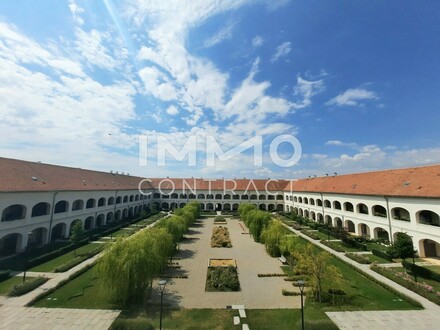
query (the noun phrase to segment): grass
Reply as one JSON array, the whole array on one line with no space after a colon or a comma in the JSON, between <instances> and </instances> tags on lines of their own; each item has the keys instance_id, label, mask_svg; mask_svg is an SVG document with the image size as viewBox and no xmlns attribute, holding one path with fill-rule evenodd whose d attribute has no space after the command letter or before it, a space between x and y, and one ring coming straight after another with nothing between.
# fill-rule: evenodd
<instances>
[{"instance_id":1,"label":"grass","mask_svg":"<svg viewBox=\"0 0 440 330\"><path fill-rule=\"evenodd\" d=\"M388 263L390 263L391 262L385 259L380 257L373 254L366 254L362 256L364 256L370 260L373 264L373 262L381 264Z\"/></svg>"},{"instance_id":2,"label":"grass","mask_svg":"<svg viewBox=\"0 0 440 330\"><path fill-rule=\"evenodd\" d=\"M422 266L436 273L440 274L440 266L434 265L430 266Z\"/></svg>"},{"instance_id":3,"label":"grass","mask_svg":"<svg viewBox=\"0 0 440 330\"><path fill-rule=\"evenodd\" d=\"M314 234L318 236L320 240L328 240L328 234L326 233L321 232L316 230L317 231L312 231ZM336 237L331 234L330 235L330 240L334 239L338 239Z\"/></svg>"},{"instance_id":4,"label":"grass","mask_svg":"<svg viewBox=\"0 0 440 330\"><path fill-rule=\"evenodd\" d=\"M23 277L21 276L14 276L2 282L0 282L0 295L6 295L14 285L22 284L23 282ZM26 283L35 279L35 277L28 277L27 275L26 279Z\"/></svg>"},{"instance_id":5,"label":"grass","mask_svg":"<svg viewBox=\"0 0 440 330\"><path fill-rule=\"evenodd\" d=\"M326 242L326 245L336 250L338 248L344 251L345 252L359 252L364 251L358 248L350 246L340 241L329 241L331 242ZM336 248L336 249L334 248L335 246Z\"/></svg>"},{"instance_id":6,"label":"grass","mask_svg":"<svg viewBox=\"0 0 440 330\"><path fill-rule=\"evenodd\" d=\"M65 264L74 259L75 259L74 251L72 251L51 260L47 262L36 266L30 269L29 270L29 271L38 272L52 272L55 268ZM83 254L91 251L99 247L98 244L92 243L80 247L76 250L77 255Z\"/></svg>"},{"instance_id":7,"label":"grass","mask_svg":"<svg viewBox=\"0 0 440 330\"><path fill-rule=\"evenodd\" d=\"M385 252L386 251L388 247L384 245L372 242L368 242L364 244L368 245L367 246L368 250L376 249L377 250Z\"/></svg>"}]
</instances>

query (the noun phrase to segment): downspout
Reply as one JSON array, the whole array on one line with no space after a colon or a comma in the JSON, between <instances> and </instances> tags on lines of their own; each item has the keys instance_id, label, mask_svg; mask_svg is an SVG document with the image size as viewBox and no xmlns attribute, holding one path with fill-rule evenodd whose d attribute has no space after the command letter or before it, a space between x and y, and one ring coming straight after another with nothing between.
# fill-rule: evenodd
<instances>
[{"instance_id":1,"label":"downspout","mask_svg":"<svg viewBox=\"0 0 440 330\"><path fill-rule=\"evenodd\" d=\"M394 243L393 242L393 237L391 221L390 214L389 205L389 201L387 197L385 195L384 198L386 201L387 211L387 215L389 227L390 235L390 244Z\"/></svg>"},{"instance_id":2,"label":"downspout","mask_svg":"<svg viewBox=\"0 0 440 330\"><path fill-rule=\"evenodd\" d=\"M322 192L320 193L321 197L322 205L321 204L322 208L323 218L323 222L325 225L325 217L324 202L323 194Z\"/></svg>"},{"instance_id":3,"label":"downspout","mask_svg":"<svg viewBox=\"0 0 440 330\"><path fill-rule=\"evenodd\" d=\"M51 214L49 226L48 239L47 243L48 245L51 241L51 234L53 221L55 206L55 200L56 196L58 193L58 191L55 191L53 197L52 203Z\"/></svg>"},{"instance_id":4,"label":"downspout","mask_svg":"<svg viewBox=\"0 0 440 330\"><path fill-rule=\"evenodd\" d=\"M114 200L114 208L113 217L113 221L115 220L116 212L116 201L118 190L116 190Z\"/></svg>"}]
</instances>

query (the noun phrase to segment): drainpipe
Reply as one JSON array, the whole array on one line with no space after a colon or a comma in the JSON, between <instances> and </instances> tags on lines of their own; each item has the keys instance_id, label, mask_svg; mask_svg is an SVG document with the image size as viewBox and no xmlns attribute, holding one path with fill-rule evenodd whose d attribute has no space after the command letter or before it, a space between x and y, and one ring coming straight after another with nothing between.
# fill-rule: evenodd
<instances>
[{"instance_id":1,"label":"drainpipe","mask_svg":"<svg viewBox=\"0 0 440 330\"><path fill-rule=\"evenodd\" d=\"M118 192L118 190L116 190L114 200L114 208L113 217L113 221L115 221L116 211L116 200Z\"/></svg>"},{"instance_id":2,"label":"drainpipe","mask_svg":"<svg viewBox=\"0 0 440 330\"><path fill-rule=\"evenodd\" d=\"M56 196L58 193L58 191L55 191L53 197L52 203L51 214L49 226L48 239L47 244L49 244L51 240L51 234L53 221L55 206L55 200Z\"/></svg>"},{"instance_id":3,"label":"drainpipe","mask_svg":"<svg viewBox=\"0 0 440 330\"><path fill-rule=\"evenodd\" d=\"M390 236L390 244L394 243L393 242L393 237L391 221L390 215L389 202L388 198L385 195L384 198L386 202L387 210L387 214L389 229L390 233L389 238Z\"/></svg>"},{"instance_id":4,"label":"drainpipe","mask_svg":"<svg viewBox=\"0 0 440 330\"><path fill-rule=\"evenodd\" d=\"M323 193L320 193L321 197L322 205L323 221L325 225L325 215L324 206L324 202Z\"/></svg>"}]
</instances>

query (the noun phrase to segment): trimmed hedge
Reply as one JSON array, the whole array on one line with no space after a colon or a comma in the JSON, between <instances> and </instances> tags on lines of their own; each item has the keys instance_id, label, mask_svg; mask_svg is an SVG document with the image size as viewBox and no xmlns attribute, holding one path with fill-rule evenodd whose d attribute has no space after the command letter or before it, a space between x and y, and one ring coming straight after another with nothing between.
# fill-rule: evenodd
<instances>
[{"instance_id":1,"label":"trimmed hedge","mask_svg":"<svg viewBox=\"0 0 440 330\"><path fill-rule=\"evenodd\" d=\"M361 264L371 264L372 262L366 257L364 255L352 253L346 253L345 256Z\"/></svg>"},{"instance_id":2,"label":"trimmed hedge","mask_svg":"<svg viewBox=\"0 0 440 330\"><path fill-rule=\"evenodd\" d=\"M439 274L428 269L406 261L402 261L402 266L407 269L411 271L411 273L427 279L431 279L435 281L440 282L440 274Z\"/></svg>"},{"instance_id":3,"label":"trimmed hedge","mask_svg":"<svg viewBox=\"0 0 440 330\"><path fill-rule=\"evenodd\" d=\"M319 237L315 234L312 232L302 229L300 232L309 237L315 240L319 240Z\"/></svg>"},{"instance_id":4,"label":"trimmed hedge","mask_svg":"<svg viewBox=\"0 0 440 330\"><path fill-rule=\"evenodd\" d=\"M44 283L50 279L48 278L43 277L39 277L35 279L21 284L15 285L11 288L7 295L11 297L18 296L20 296L33 290Z\"/></svg>"},{"instance_id":5,"label":"trimmed hedge","mask_svg":"<svg viewBox=\"0 0 440 330\"><path fill-rule=\"evenodd\" d=\"M387 253L376 249L372 249L371 252L375 255L391 262L393 262L393 260L392 256L391 256Z\"/></svg>"},{"instance_id":6,"label":"trimmed hedge","mask_svg":"<svg viewBox=\"0 0 440 330\"><path fill-rule=\"evenodd\" d=\"M12 278L12 275L10 271L11 270L0 270L0 282L1 282L10 278L11 276Z\"/></svg>"}]
</instances>

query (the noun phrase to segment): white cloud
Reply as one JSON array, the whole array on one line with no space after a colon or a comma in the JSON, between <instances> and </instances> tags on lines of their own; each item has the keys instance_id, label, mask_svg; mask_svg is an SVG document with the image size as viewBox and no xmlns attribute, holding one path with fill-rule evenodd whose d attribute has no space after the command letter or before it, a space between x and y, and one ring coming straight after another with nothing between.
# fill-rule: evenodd
<instances>
[{"instance_id":1,"label":"white cloud","mask_svg":"<svg viewBox=\"0 0 440 330\"><path fill-rule=\"evenodd\" d=\"M169 106L166 110L166 112L170 115L174 116L178 114L179 114L179 110L173 105Z\"/></svg>"},{"instance_id":2,"label":"white cloud","mask_svg":"<svg viewBox=\"0 0 440 330\"><path fill-rule=\"evenodd\" d=\"M110 39L110 36L106 33L99 32L93 29L91 31L87 32L81 29L77 28L75 32L77 38L75 41L76 48L81 55L92 65L107 69L113 69L116 65L116 61L108 54L108 50L103 44L105 40Z\"/></svg>"},{"instance_id":3,"label":"white cloud","mask_svg":"<svg viewBox=\"0 0 440 330\"><path fill-rule=\"evenodd\" d=\"M229 24L220 30L215 34L204 42L204 47L208 48L218 44L232 37L232 32L235 25L236 24Z\"/></svg>"},{"instance_id":4,"label":"white cloud","mask_svg":"<svg viewBox=\"0 0 440 330\"><path fill-rule=\"evenodd\" d=\"M352 148L356 148L359 146L355 143L351 142L344 142L337 140L330 140L326 142L325 145L334 146L348 147Z\"/></svg>"},{"instance_id":5,"label":"white cloud","mask_svg":"<svg viewBox=\"0 0 440 330\"><path fill-rule=\"evenodd\" d=\"M159 99L163 101L169 101L177 99L177 94L172 84L169 80L166 75L157 69L157 67L151 66L149 67L145 67L139 71L139 75L144 83L145 91L146 93L150 93Z\"/></svg>"},{"instance_id":6,"label":"white cloud","mask_svg":"<svg viewBox=\"0 0 440 330\"><path fill-rule=\"evenodd\" d=\"M275 62L279 60L280 58L285 56L289 54L291 51L291 43L289 42L285 42L283 43L277 47L275 54L271 57L271 62Z\"/></svg>"},{"instance_id":7,"label":"white cloud","mask_svg":"<svg viewBox=\"0 0 440 330\"><path fill-rule=\"evenodd\" d=\"M256 48L260 46L263 45L264 41L263 37L258 35L254 37L252 41L252 45L255 49Z\"/></svg>"},{"instance_id":8,"label":"white cloud","mask_svg":"<svg viewBox=\"0 0 440 330\"><path fill-rule=\"evenodd\" d=\"M84 9L77 5L75 1L74 0L70 0L68 6L72 14L74 20L77 24L82 25L84 24L84 20L79 16L84 12Z\"/></svg>"},{"instance_id":9,"label":"white cloud","mask_svg":"<svg viewBox=\"0 0 440 330\"><path fill-rule=\"evenodd\" d=\"M297 83L294 88L294 95L301 99L296 104L296 108L301 108L309 106L311 104L311 100L313 96L320 93L325 90L325 85L323 80L318 80L312 81L306 80L302 78L298 75L297 79Z\"/></svg>"},{"instance_id":10,"label":"white cloud","mask_svg":"<svg viewBox=\"0 0 440 330\"><path fill-rule=\"evenodd\" d=\"M378 100L379 98L375 92L371 91L361 88L357 88L353 89L348 89L343 93L333 98L326 103L327 105L346 106L355 106L362 105L361 101L372 100Z\"/></svg>"}]
</instances>

